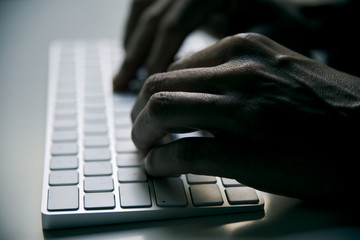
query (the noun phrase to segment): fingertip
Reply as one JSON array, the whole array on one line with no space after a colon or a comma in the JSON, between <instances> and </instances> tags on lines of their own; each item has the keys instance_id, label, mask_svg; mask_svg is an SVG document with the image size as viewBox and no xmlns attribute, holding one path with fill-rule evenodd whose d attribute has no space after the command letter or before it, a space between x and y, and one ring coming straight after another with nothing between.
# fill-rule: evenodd
<instances>
[{"instance_id":1,"label":"fingertip","mask_svg":"<svg viewBox=\"0 0 360 240\"><path fill-rule=\"evenodd\" d=\"M130 68L130 64L125 61L124 62L123 64L116 75L114 76L113 81L113 90L116 91L114 92L121 91L127 88L130 81L134 76L134 73L132 73L132 68Z\"/></svg>"},{"instance_id":2,"label":"fingertip","mask_svg":"<svg viewBox=\"0 0 360 240\"><path fill-rule=\"evenodd\" d=\"M113 79L113 91L116 92L120 91L126 88L127 84L121 77L121 73L119 72Z\"/></svg>"},{"instance_id":3,"label":"fingertip","mask_svg":"<svg viewBox=\"0 0 360 240\"><path fill-rule=\"evenodd\" d=\"M145 170L149 175L153 176L157 176L155 169L156 169L156 166L154 166L154 162L153 159L154 159L152 155L153 155L153 150L150 150L146 156L145 157L143 162L143 166Z\"/></svg>"}]
</instances>

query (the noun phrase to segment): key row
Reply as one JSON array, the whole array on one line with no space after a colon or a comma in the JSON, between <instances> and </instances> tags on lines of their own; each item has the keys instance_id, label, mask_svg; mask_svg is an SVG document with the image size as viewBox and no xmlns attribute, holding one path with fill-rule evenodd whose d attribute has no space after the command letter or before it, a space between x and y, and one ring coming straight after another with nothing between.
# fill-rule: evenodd
<instances>
[{"instance_id":1,"label":"key row","mask_svg":"<svg viewBox=\"0 0 360 240\"><path fill-rule=\"evenodd\" d=\"M164 179L158 179L154 180L155 201L157 206L162 207L184 207L189 204L186 195L182 180L178 178L166 178ZM123 208L147 208L152 207L152 200L148 183L127 183L119 185L120 205ZM75 210L79 208L79 190L77 186L58 186L49 188L48 210ZM87 191L84 195L84 205L85 209L98 209L115 208L115 198L112 190L113 186L111 178L103 178L102 185L103 188L109 188L109 192L97 192L96 186L92 185L91 179L85 182ZM215 184L205 184L201 185L191 185L189 188L190 195L193 206L220 206L224 204L223 196L219 187ZM248 187L243 186L239 187L232 187L224 189L227 202L231 205L242 204L256 204L259 200L256 191Z\"/></svg>"},{"instance_id":2,"label":"key row","mask_svg":"<svg viewBox=\"0 0 360 240\"><path fill-rule=\"evenodd\" d=\"M127 167L123 168L119 167L117 173L119 183L146 182L148 181L148 177L143 168L139 167ZM49 185L53 186L58 185L77 185L79 177L78 176L78 172L75 170L70 170L52 170L49 175ZM113 172L111 162L88 162L84 164L83 173L85 177L112 176ZM186 177L187 182L191 185L198 184L215 184L217 181L216 177L199 175L187 174ZM222 183L225 187L238 186L242 185L235 180L226 178L221 178ZM74 163L66 162L72 167L78 167ZM96 178L93 178L93 181L96 181Z\"/></svg>"},{"instance_id":3,"label":"key row","mask_svg":"<svg viewBox=\"0 0 360 240\"><path fill-rule=\"evenodd\" d=\"M50 152L52 156L57 156L78 155L78 143L57 143L57 142L52 144ZM85 148L84 153L84 161L95 161L110 160L111 155L110 154L110 149L106 148L99 147L93 148ZM120 154L123 153L137 153L137 149L131 140L119 140L116 144L116 152ZM88 144L93 143L89 140ZM97 139L93 141L98 141Z\"/></svg>"}]
</instances>

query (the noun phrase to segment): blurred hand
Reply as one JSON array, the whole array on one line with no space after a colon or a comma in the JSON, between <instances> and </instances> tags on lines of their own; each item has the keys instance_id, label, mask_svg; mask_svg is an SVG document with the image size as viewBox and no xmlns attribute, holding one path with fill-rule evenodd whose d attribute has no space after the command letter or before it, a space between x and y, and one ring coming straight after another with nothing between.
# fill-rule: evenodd
<instances>
[{"instance_id":1,"label":"blurred hand","mask_svg":"<svg viewBox=\"0 0 360 240\"><path fill-rule=\"evenodd\" d=\"M125 38L125 44L126 56L122 66L113 83L115 91L126 88L129 81L133 79L140 66L144 65L149 74L165 71L172 61L174 56L187 35L205 21L209 14L220 5L221 1L217 0L204 1L192 0L134 0L128 23Z\"/></svg>"},{"instance_id":2,"label":"blurred hand","mask_svg":"<svg viewBox=\"0 0 360 240\"><path fill-rule=\"evenodd\" d=\"M234 178L243 183L262 190L293 197L308 198L335 196L356 183L355 176L356 162L352 160L357 147L350 136L359 137L358 121L360 101L360 79L335 70L288 49L264 36L257 34L239 34L222 40L208 48L173 64L169 68L170 72L156 74L147 79L140 93L132 113L134 124L132 134L134 143L146 156L145 167L149 174L156 176L163 176L184 173L204 174ZM163 138L171 133L194 131L192 130L204 130L213 134L214 138L186 138L164 144Z\"/></svg>"}]
</instances>

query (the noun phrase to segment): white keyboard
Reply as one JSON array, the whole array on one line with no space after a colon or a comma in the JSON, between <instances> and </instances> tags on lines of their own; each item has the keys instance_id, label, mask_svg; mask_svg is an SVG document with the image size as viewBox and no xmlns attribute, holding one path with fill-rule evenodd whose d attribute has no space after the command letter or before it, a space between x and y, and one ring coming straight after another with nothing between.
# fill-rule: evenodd
<instances>
[{"instance_id":1,"label":"white keyboard","mask_svg":"<svg viewBox=\"0 0 360 240\"><path fill-rule=\"evenodd\" d=\"M112 94L112 78L114 71L119 65L123 53L115 41L108 40L90 41L58 41L51 45L50 50L48 99L43 187L41 208L43 228L48 229L64 228L163 219L255 211L262 211L264 204L262 196L255 190L230 179L211 176L203 176L191 174L158 179L153 179L146 174L142 167L142 158L131 140L131 128L130 111L135 99L134 94Z\"/></svg>"}]
</instances>

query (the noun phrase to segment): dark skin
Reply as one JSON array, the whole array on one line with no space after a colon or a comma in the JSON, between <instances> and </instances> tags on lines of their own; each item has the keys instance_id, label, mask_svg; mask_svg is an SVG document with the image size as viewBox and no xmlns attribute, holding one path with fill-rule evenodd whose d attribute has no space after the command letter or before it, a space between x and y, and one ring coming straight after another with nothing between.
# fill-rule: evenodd
<instances>
[{"instance_id":1,"label":"dark skin","mask_svg":"<svg viewBox=\"0 0 360 240\"><path fill-rule=\"evenodd\" d=\"M358 181L356 177L357 162L353 156L357 156L357 148L355 139L359 136L360 79L315 61L288 48L260 34L248 33L227 37L210 47L172 64L166 72L155 74L149 77L140 92L132 113L134 124L132 134L134 143L145 156L145 169L152 176L164 176L185 173L212 175L234 178L243 183L261 190L282 195L306 199L315 199L324 197L341 198L342 194L357 186ZM176 141L167 141L167 136L172 133L189 132L195 130L203 130L211 134L211 137L181 139Z\"/></svg>"}]
</instances>

